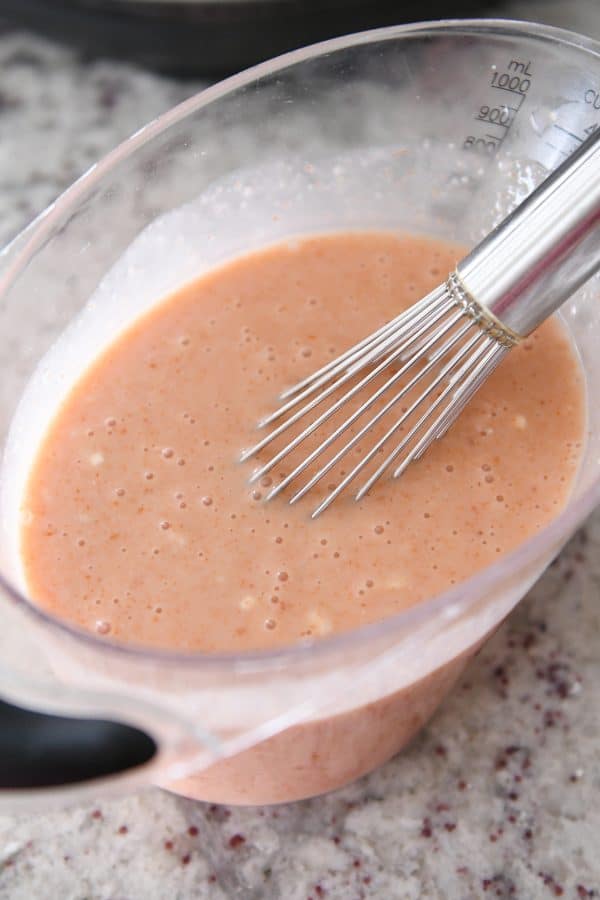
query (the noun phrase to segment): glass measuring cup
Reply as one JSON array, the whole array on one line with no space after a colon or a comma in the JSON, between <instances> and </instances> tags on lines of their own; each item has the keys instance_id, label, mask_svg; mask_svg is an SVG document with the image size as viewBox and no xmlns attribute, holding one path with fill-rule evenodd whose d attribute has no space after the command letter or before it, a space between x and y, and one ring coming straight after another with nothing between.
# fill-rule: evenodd
<instances>
[{"instance_id":1,"label":"glass measuring cup","mask_svg":"<svg viewBox=\"0 0 600 900\"><path fill-rule=\"evenodd\" d=\"M401 748L426 721L482 641L514 606L600 497L599 459L600 413L589 403L589 437L578 482L568 507L546 530L469 581L394 618L319 642L271 652L211 655L162 652L114 642L78 629L41 611L27 596L18 557L19 497L32 455L55 406L86 363L141 310L220 260L287 235L346 228L391 228L424 232L473 244L600 122L600 48L592 41L549 28L488 20L412 25L343 38L291 54L233 78L184 103L130 139L89 172L4 251L0 264L0 322L7 352L0 381L0 420L4 457L0 480L2 535L0 546L1 694L24 707L129 723L152 737L157 752L123 774L39 790L6 790L2 799L13 805L107 790L149 782L167 785L197 798L247 803L284 801L332 789L366 772ZM570 303L563 314L583 361L591 398L600 375L596 349L600 328L592 284Z\"/></svg>"}]
</instances>

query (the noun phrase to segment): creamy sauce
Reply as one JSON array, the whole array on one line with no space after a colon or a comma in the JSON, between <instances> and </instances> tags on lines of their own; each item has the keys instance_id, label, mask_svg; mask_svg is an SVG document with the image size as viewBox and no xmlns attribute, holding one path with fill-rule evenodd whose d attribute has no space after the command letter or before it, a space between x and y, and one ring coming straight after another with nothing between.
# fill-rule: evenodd
<instances>
[{"instance_id":1,"label":"creamy sauce","mask_svg":"<svg viewBox=\"0 0 600 900\"><path fill-rule=\"evenodd\" d=\"M414 302L442 280L462 254L462 248L436 240L371 232L315 236L281 244L238 258L179 290L135 322L85 372L60 408L40 448L23 498L22 556L30 594L42 607L107 637L154 646L215 651L271 647L347 630L403 610L474 574L523 542L555 517L567 501L580 459L585 417L582 373L562 325L552 320L508 356L447 435L395 483L385 479L361 503L342 497L315 523L308 513L329 488L327 477L308 499L290 508L283 497L267 504L262 501L271 481L248 488L249 466L236 463L241 449L255 439L254 423L272 408L277 391L309 373ZM282 466L286 471L308 451L304 447Z\"/></svg>"}]
</instances>

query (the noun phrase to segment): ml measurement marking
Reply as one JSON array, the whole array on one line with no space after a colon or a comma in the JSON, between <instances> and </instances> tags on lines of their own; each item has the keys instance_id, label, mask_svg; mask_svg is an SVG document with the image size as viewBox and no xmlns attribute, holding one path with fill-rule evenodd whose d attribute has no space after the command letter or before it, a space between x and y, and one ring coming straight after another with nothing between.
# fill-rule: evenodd
<instances>
[{"instance_id":1,"label":"ml measurement marking","mask_svg":"<svg viewBox=\"0 0 600 900\"><path fill-rule=\"evenodd\" d=\"M598 128L598 123L593 123L582 129L582 134L577 134L574 130L566 128L558 123L553 123L552 129L558 131L557 139L558 145L551 140L545 139L544 144L564 158L567 158L579 144L580 144L591 134ZM564 141L565 137L569 139L565 145ZM552 131L549 137L554 138ZM576 123L573 127L578 127ZM586 95L590 92L586 92Z\"/></svg>"},{"instance_id":2,"label":"ml measurement marking","mask_svg":"<svg viewBox=\"0 0 600 900\"><path fill-rule=\"evenodd\" d=\"M524 102L532 83L531 60L511 59L501 73L494 66L488 88L511 95L510 102L497 102L496 95L490 95L490 103L482 105L474 117L475 122L484 124L485 130L478 128L477 133L466 135L463 144L463 149L487 155L494 156L502 145L512 125Z\"/></svg>"}]
</instances>

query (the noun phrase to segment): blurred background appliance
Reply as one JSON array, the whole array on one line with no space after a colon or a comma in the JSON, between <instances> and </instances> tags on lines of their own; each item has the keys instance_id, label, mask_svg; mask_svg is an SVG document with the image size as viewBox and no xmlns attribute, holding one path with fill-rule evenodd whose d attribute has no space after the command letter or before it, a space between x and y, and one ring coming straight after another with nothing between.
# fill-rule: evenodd
<instances>
[{"instance_id":1,"label":"blurred background appliance","mask_svg":"<svg viewBox=\"0 0 600 900\"><path fill-rule=\"evenodd\" d=\"M380 26L438 18L480 16L496 5L487 0L0 0L0 14L8 23L29 28L49 37L70 43L92 56L107 56L124 59L172 73L221 77L280 53L324 39Z\"/></svg>"}]
</instances>

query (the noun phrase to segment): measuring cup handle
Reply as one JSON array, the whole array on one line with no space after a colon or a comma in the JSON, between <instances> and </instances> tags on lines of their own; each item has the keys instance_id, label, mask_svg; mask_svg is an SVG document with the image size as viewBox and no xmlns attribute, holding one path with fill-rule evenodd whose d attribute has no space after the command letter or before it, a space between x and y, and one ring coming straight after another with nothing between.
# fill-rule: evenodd
<instances>
[{"instance_id":1,"label":"measuring cup handle","mask_svg":"<svg viewBox=\"0 0 600 900\"><path fill-rule=\"evenodd\" d=\"M157 752L157 743L142 730L133 726L107 720L76 718L36 712L0 700L0 790L10 791L71 785L98 778L112 776L142 765L150 761Z\"/></svg>"},{"instance_id":2,"label":"measuring cup handle","mask_svg":"<svg viewBox=\"0 0 600 900\"><path fill-rule=\"evenodd\" d=\"M0 807L12 811L42 807L50 801L54 804L70 802L87 794L96 797L101 794L136 788L177 773L192 760L200 769L223 756L221 743L216 736L177 711L123 690L81 688L51 679L31 678L4 666L0 670Z\"/></svg>"}]
</instances>

